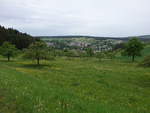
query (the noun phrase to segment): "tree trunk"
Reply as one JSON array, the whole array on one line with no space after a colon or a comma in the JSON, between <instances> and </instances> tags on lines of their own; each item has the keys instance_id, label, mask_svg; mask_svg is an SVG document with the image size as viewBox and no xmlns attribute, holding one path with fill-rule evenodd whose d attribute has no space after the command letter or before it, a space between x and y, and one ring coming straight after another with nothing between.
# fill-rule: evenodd
<instances>
[{"instance_id":1,"label":"tree trunk","mask_svg":"<svg viewBox=\"0 0 150 113\"><path fill-rule=\"evenodd\" d=\"M40 62L40 59L38 57L37 59L37 63L39 66Z\"/></svg>"},{"instance_id":2,"label":"tree trunk","mask_svg":"<svg viewBox=\"0 0 150 113\"><path fill-rule=\"evenodd\" d=\"M136 61L135 60L135 56L133 54L132 58L132 62Z\"/></svg>"}]
</instances>

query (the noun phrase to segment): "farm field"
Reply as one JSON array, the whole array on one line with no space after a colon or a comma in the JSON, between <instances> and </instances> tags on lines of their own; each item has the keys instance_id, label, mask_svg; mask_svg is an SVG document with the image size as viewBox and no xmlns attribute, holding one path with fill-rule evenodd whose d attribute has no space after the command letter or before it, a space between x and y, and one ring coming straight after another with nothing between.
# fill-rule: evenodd
<instances>
[{"instance_id":1,"label":"farm field","mask_svg":"<svg viewBox=\"0 0 150 113\"><path fill-rule=\"evenodd\" d=\"M149 113L150 109L150 69L148 68L139 67L138 63L140 59L134 63L129 62L128 58L118 56L118 58L111 60L104 59L101 63L95 58L76 58L58 57L52 61L42 61L42 65L38 66L32 61L16 59L10 62L5 61L5 59L1 57L0 60L0 113ZM144 53L146 54L149 48L145 48Z\"/></svg>"}]
</instances>

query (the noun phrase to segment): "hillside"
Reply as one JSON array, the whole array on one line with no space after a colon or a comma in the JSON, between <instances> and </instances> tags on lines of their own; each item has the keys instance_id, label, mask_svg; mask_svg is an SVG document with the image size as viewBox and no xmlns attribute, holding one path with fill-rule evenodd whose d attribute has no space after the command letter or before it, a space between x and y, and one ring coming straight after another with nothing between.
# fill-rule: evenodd
<instances>
[{"instance_id":1,"label":"hillside","mask_svg":"<svg viewBox=\"0 0 150 113\"><path fill-rule=\"evenodd\" d=\"M150 103L150 69L148 68L138 67L137 65L141 58L137 62L133 63L129 62L129 58L119 56L115 59L111 60L105 59L101 62L94 58L73 58L71 59L63 57L57 57L56 60L50 61L43 61L43 65L40 66L34 65L34 62L26 60L16 59L12 62L6 62L4 58L0 57L0 70L0 113L149 113L150 109L149 107ZM148 47L143 51L144 55L148 54L150 48Z\"/></svg>"},{"instance_id":2,"label":"hillside","mask_svg":"<svg viewBox=\"0 0 150 113\"><path fill-rule=\"evenodd\" d=\"M58 38L56 39L63 38L93 38L99 40L111 39L115 40L119 40L126 41L133 37L137 37L141 40L146 41L150 41L150 35L137 36L123 37L102 37L88 36L81 36L83 35L79 36L78 35L76 36L72 36L74 35L70 36L37 36L37 38Z\"/></svg>"},{"instance_id":3,"label":"hillside","mask_svg":"<svg viewBox=\"0 0 150 113\"><path fill-rule=\"evenodd\" d=\"M0 26L0 45L5 41L11 42L11 43L15 44L18 49L20 49L27 48L35 39L31 36L25 33L22 33L15 29L9 28L8 29L4 27Z\"/></svg>"}]
</instances>

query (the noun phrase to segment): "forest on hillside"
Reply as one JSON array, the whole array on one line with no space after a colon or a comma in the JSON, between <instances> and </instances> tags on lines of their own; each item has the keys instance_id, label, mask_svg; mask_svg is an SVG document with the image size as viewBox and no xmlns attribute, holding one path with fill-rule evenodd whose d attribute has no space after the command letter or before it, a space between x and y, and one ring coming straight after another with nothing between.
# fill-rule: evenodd
<instances>
[{"instance_id":1,"label":"forest on hillside","mask_svg":"<svg viewBox=\"0 0 150 113\"><path fill-rule=\"evenodd\" d=\"M17 48L20 49L26 48L32 43L35 41L35 40L36 39L31 36L25 33L19 32L18 30L11 28L6 28L0 25L0 45L4 44L2 43L6 41L13 43L12 44L16 45Z\"/></svg>"}]
</instances>

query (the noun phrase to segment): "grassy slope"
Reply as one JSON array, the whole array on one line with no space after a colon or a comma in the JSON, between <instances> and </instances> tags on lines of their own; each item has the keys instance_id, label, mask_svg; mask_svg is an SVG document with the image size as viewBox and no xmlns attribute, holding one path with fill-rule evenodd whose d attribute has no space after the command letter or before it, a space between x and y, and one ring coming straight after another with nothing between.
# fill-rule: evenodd
<instances>
[{"instance_id":1,"label":"grassy slope","mask_svg":"<svg viewBox=\"0 0 150 113\"><path fill-rule=\"evenodd\" d=\"M148 68L137 67L137 64L123 61L116 60L99 62L95 58L87 59L72 59L58 58L54 61L49 62L43 61L43 63L48 65L42 66L31 65L34 63L27 61L23 61L19 60L12 62L5 62L1 57L0 66L0 113L149 113L150 109L149 107L150 103L150 69Z\"/></svg>"}]
</instances>

